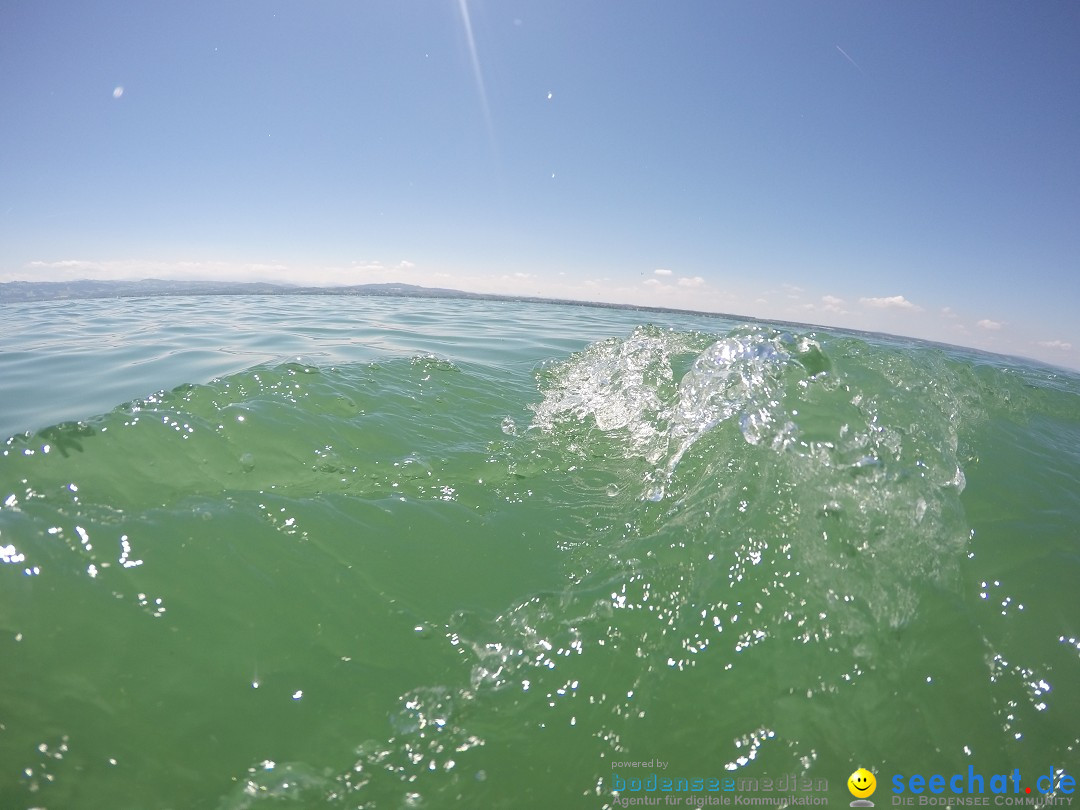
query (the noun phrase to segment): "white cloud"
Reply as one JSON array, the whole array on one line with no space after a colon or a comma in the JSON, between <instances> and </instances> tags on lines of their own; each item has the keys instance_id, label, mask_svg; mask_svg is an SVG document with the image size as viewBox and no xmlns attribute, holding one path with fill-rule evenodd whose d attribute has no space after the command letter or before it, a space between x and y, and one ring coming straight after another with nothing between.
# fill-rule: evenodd
<instances>
[{"instance_id":1,"label":"white cloud","mask_svg":"<svg viewBox=\"0 0 1080 810\"><path fill-rule=\"evenodd\" d=\"M859 299L863 305L878 308L892 308L912 310L920 310L917 306L901 295L887 297L878 297L870 298L864 297Z\"/></svg>"},{"instance_id":2,"label":"white cloud","mask_svg":"<svg viewBox=\"0 0 1080 810\"><path fill-rule=\"evenodd\" d=\"M1049 340L1047 341L1038 341L1037 344L1042 347L1058 350L1072 350L1072 344L1062 340Z\"/></svg>"},{"instance_id":3,"label":"white cloud","mask_svg":"<svg viewBox=\"0 0 1080 810\"><path fill-rule=\"evenodd\" d=\"M82 260L61 260L52 262L36 261L29 262L29 266L36 269L58 269L63 270L92 268L97 266L95 263Z\"/></svg>"},{"instance_id":4,"label":"white cloud","mask_svg":"<svg viewBox=\"0 0 1080 810\"><path fill-rule=\"evenodd\" d=\"M659 279L651 278L644 281L643 283L648 286L655 287L661 287L664 285Z\"/></svg>"},{"instance_id":5,"label":"white cloud","mask_svg":"<svg viewBox=\"0 0 1080 810\"><path fill-rule=\"evenodd\" d=\"M1004 323L987 319L983 319L978 321L976 325L985 330L996 331L1001 329Z\"/></svg>"},{"instance_id":6,"label":"white cloud","mask_svg":"<svg viewBox=\"0 0 1080 810\"><path fill-rule=\"evenodd\" d=\"M951 307L947 306L941 309L941 313L944 317L952 319L958 317L956 313Z\"/></svg>"},{"instance_id":7,"label":"white cloud","mask_svg":"<svg viewBox=\"0 0 1080 810\"><path fill-rule=\"evenodd\" d=\"M683 277L678 280L678 285L682 287L699 287L705 284L705 279L699 275L694 277Z\"/></svg>"},{"instance_id":8,"label":"white cloud","mask_svg":"<svg viewBox=\"0 0 1080 810\"><path fill-rule=\"evenodd\" d=\"M654 270L654 274L662 276L668 276L672 275L672 271L669 269L659 268Z\"/></svg>"},{"instance_id":9,"label":"white cloud","mask_svg":"<svg viewBox=\"0 0 1080 810\"><path fill-rule=\"evenodd\" d=\"M838 297L833 295L824 295L821 299L824 305L823 309L826 311L841 314L846 314L846 311L843 309L844 299Z\"/></svg>"}]
</instances>

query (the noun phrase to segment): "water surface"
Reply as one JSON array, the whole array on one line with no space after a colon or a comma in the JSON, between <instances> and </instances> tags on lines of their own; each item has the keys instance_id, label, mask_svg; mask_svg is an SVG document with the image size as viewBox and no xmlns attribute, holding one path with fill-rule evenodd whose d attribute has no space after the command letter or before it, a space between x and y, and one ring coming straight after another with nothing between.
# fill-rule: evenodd
<instances>
[{"instance_id":1,"label":"water surface","mask_svg":"<svg viewBox=\"0 0 1080 810\"><path fill-rule=\"evenodd\" d=\"M764 778L795 774L828 780L830 803L848 802L845 779L860 764L876 770L884 802L889 774L1078 770L1080 678L1080 380L1067 372L924 344L695 316L501 302L321 297L204 297L51 302L5 306L2 317L0 500L0 798L4 807L613 807L612 774L645 775L611 763L663 759L672 777Z\"/></svg>"}]
</instances>

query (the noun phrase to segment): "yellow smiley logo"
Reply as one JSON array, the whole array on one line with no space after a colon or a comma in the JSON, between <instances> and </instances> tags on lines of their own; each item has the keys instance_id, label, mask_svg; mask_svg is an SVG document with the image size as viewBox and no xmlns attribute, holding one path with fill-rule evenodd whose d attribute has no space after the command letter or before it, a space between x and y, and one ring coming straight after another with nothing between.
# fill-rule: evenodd
<instances>
[{"instance_id":1,"label":"yellow smiley logo","mask_svg":"<svg viewBox=\"0 0 1080 810\"><path fill-rule=\"evenodd\" d=\"M868 770L861 767L853 773L852 773L848 780L848 787L851 794L859 799L864 799L870 797L874 792L876 788L876 777Z\"/></svg>"}]
</instances>

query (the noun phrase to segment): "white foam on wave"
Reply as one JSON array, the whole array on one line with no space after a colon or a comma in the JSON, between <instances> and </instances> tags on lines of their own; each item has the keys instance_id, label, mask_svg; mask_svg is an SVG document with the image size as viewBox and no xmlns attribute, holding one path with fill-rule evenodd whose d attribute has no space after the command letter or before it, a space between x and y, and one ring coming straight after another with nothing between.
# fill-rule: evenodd
<instances>
[{"instance_id":1,"label":"white foam on wave","mask_svg":"<svg viewBox=\"0 0 1080 810\"><path fill-rule=\"evenodd\" d=\"M639 326L625 341L611 340L596 344L556 370L542 401L535 408L534 427L549 432L574 421L623 438L627 455L641 457L657 468L642 496L650 500L663 499L665 486L689 448L721 423L736 418L742 435L749 444L790 443L798 427L781 412L784 367L792 362L793 337L770 330L751 330L722 338L700 351L701 338ZM673 360L692 351L698 354L681 380L675 385Z\"/></svg>"}]
</instances>

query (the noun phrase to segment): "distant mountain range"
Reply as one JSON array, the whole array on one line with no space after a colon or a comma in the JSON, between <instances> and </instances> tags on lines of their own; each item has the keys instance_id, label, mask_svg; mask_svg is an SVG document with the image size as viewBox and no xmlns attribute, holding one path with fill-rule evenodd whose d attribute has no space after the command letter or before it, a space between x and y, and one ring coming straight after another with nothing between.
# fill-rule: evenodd
<instances>
[{"instance_id":1,"label":"distant mountain range","mask_svg":"<svg viewBox=\"0 0 1080 810\"><path fill-rule=\"evenodd\" d=\"M185 281L153 279L144 279L135 281L120 280L112 281L85 280L52 282L29 282L21 281L0 283L0 301L20 301L182 295L345 295L481 298L493 297L455 290L428 288L415 285L394 283L357 285L338 287L311 287L252 282Z\"/></svg>"}]
</instances>

